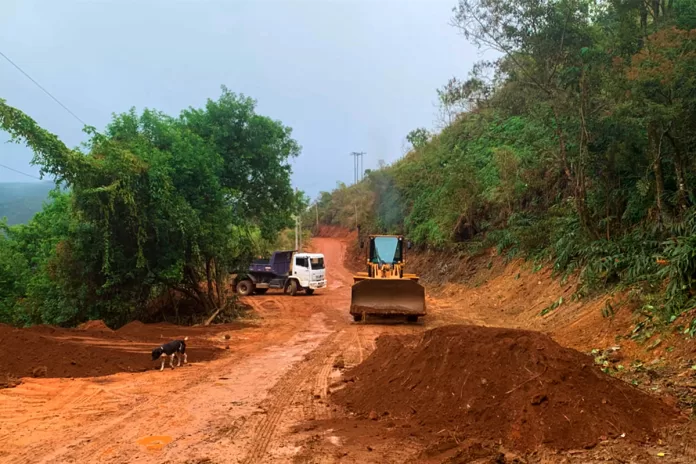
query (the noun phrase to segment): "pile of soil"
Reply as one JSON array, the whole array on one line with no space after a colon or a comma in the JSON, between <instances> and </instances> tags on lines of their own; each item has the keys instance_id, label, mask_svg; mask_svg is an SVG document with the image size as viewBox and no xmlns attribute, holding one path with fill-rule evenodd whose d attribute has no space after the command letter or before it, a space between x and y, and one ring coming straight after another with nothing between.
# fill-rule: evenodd
<instances>
[{"instance_id":1,"label":"pile of soil","mask_svg":"<svg viewBox=\"0 0 696 464\"><path fill-rule=\"evenodd\" d=\"M212 360L225 352L224 347L213 339L213 334L237 329L237 325L221 325L212 327L183 327L170 324L153 324L131 323L116 331L112 331L100 321L91 321L77 329L67 329L43 325L22 329L0 324L0 379L18 379L24 377L86 377L108 375L120 372L137 372L159 368L160 361L152 362L151 357L152 349L167 341L188 336L187 347L188 360L193 363ZM11 386L9 382L2 381L0 386Z\"/></svg>"},{"instance_id":2,"label":"pile of soil","mask_svg":"<svg viewBox=\"0 0 696 464\"><path fill-rule=\"evenodd\" d=\"M97 331L95 332L104 331L111 332L112 330L101 320L91 320L79 325L77 328L80 330L89 331Z\"/></svg>"},{"instance_id":3,"label":"pile of soil","mask_svg":"<svg viewBox=\"0 0 696 464\"><path fill-rule=\"evenodd\" d=\"M147 332L147 325L141 322L136 320L137 321L132 321L123 326L118 329L119 334L142 335ZM161 326L165 324L160 324Z\"/></svg>"},{"instance_id":4,"label":"pile of soil","mask_svg":"<svg viewBox=\"0 0 696 464\"><path fill-rule=\"evenodd\" d=\"M677 420L678 411L660 400L605 374L594 365L592 359L582 353L560 346L545 334L522 330L468 326L445 326L412 336L383 336L377 339L377 348L369 358L346 374L346 387L333 393L333 400L364 417L406 421L423 432L455 434L503 443L506 447L521 451L528 451L542 445L559 450L593 447L600 439L620 437L638 442L657 438L660 428Z\"/></svg>"}]
</instances>

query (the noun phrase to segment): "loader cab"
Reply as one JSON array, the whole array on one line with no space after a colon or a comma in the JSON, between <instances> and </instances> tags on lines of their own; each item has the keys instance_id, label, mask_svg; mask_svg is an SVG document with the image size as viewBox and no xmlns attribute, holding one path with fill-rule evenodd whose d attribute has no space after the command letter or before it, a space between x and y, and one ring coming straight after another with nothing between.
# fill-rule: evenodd
<instances>
[{"instance_id":1,"label":"loader cab","mask_svg":"<svg viewBox=\"0 0 696 464\"><path fill-rule=\"evenodd\" d=\"M371 236L370 239L370 244L374 243L374 239L377 238L387 238L391 239L394 238L398 238L399 241L403 243L403 237L385 236ZM359 247L362 249L364 248L365 244L364 240L360 239L359 243ZM410 240L406 241L406 245L409 250L412 248L412 243Z\"/></svg>"},{"instance_id":2,"label":"loader cab","mask_svg":"<svg viewBox=\"0 0 696 464\"><path fill-rule=\"evenodd\" d=\"M403 259L403 237L391 236L374 236L370 238L369 261L374 264L378 264L382 265L386 264L390 265L402 263Z\"/></svg>"}]
</instances>

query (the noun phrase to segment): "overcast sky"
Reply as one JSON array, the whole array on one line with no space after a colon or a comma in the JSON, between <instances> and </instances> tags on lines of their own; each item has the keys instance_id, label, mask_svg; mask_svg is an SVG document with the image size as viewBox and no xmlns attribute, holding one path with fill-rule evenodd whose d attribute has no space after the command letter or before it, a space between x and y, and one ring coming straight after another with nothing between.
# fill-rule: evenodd
<instances>
[{"instance_id":1,"label":"overcast sky","mask_svg":"<svg viewBox=\"0 0 696 464\"><path fill-rule=\"evenodd\" d=\"M406 134L413 128L434 126L436 90L452 76L464 77L480 56L448 23L455 0L304 0L150 1L0 0L0 49L83 120L101 130L114 112L150 107L175 115L186 106L202 106L207 98L218 98L221 84L258 100L257 110L293 128L293 134L304 149L294 164L293 184L313 197L321 190L333 189L338 181L353 182L352 151L365 151L364 168L376 167L379 158L389 162L401 156ZM0 98L21 109L73 147L85 139L78 122L0 56ZM31 153L24 147L1 143L0 163L36 176L39 168L30 166ZM33 180L0 166L0 182ZM7 135L0 132L0 142L7 141Z\"/></svg>"}]
</instances>

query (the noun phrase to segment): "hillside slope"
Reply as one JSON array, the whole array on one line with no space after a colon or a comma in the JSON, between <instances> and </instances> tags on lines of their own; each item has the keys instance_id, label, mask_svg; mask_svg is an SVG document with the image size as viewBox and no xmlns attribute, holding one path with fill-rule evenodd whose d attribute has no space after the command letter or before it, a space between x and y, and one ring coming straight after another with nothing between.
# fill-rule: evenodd
<instances>
[{"instance_id":1,"label":"hillside slope","mask_svg":"<svg viewBox=\"0 0 696 464\"><path fill-rule=\"evenodd\" d=\"M9 225L19 224L28 222L37 212L41 211L44 202L48 200L48 194L55 186L54 182L48 181L43 182L11 183L0 183L0 218L6 217Z\"/></svg>"},{"instance_id":2,"label":"hillside slope","mask_svg":"<svg viewBox=\"0 0 696 464\"><path fill-rule=\"evenodd\" d=\"M498 49L502 57L498 61L477 63L467 80L452 79L437 92L441 110L448 112L447 124L437 134L420 127L406 135L412 150L395 163L367 173L363 181L322 193L306 222L318 215L321 223L351 228L360 224L364 233L405 233L418 249L473 256L491 248L510 259L521 259L550 266L558 277L577 274L580 294L589 295L627 289L640 300L634 308L668 325L696 306L696 123L696 10L691 0L676 0L661 8L638 2L605 2L602 8L591 8L587 2L539 2L462 1L454 10L453 24L474 44ZM682 329L696 335L696 325Z\"/></svg>"}]
</instances>

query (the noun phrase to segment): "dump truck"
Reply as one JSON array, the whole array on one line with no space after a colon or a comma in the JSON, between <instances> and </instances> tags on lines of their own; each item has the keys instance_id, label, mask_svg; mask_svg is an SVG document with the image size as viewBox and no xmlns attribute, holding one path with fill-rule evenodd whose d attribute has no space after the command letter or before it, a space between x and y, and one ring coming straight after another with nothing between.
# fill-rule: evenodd
<instances>
[{"instance_id":1,"label":"dump truck","mask_svg":"<svg viewBox=\"0 0 696 464\"><path fill-rule=\"evenodd\" d=\"M300 292L311 295L318 289L326 287L324 256L318 253L305 253L294 251L275 251L269 260L262 259L253 261L248 270L237 277L235 284L236 292L243 297L253 294L264 294L270 289L280 289L293 296Z\"/></svg>"},{"instance_id":2,"label":"dump truck","mask_svg":"<svg viewBox=\"0 0 696 464\"><path fill-rule=\"evenodd\" d=\"M419 279L417 275L404 272L405 262L403 258L404 244L404 237L400 235L368 235L367 242L366 272L359 272L353 276L354 282L351 291L351 300L350 313L356 322L365 320L368 315L388 317L393 316L406 316L408 322L417 322L418 318L426 315L425 290L423 286L418 283ZM365 242L360 241L361 248L365 248ZM407 246L410 250L410 241Z\"/></svg>"}]
</instances>

